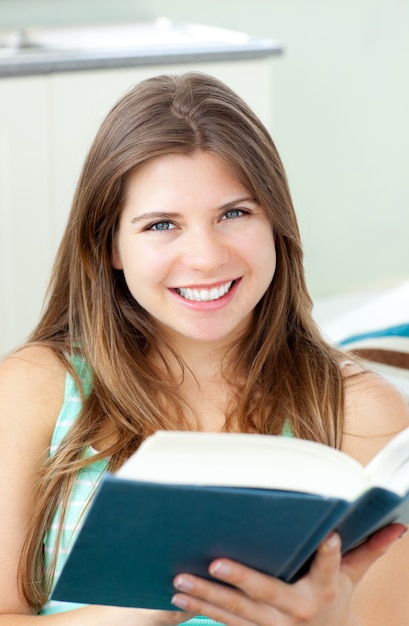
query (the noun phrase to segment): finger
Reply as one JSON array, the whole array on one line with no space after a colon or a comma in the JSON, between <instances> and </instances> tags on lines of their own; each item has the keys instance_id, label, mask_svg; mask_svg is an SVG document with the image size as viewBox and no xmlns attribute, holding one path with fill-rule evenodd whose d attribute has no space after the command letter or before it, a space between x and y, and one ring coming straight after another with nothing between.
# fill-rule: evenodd
<instances>
[{"instance_id":1,"label":"finger","mask_svg":"<svg viewBox=\"0 0 409 626\"><path fill-rule=\"evenodd\" d=\"M305 603L305 594L299 592L295 585L289 584L271 576L252 569L239 563L225 559L219 559L210 564L209 574L242 591L245 597L250 598L259 607L265 605L269 621L266 623L282 623L278 621L289 615L303 614Z\"/></svg>"},{"instance_id":2,"label":"finger","mask_svg":"<svg viewBox=\"0 0 409 626\"><path fill-rule=\"evenodd\" d=\"M361 580L366 572L376 560L382 557L397 540L405 534L407 530L406 526L399 524L391 524L376 533L361 545L345 555L343 559L343 567L347 569L351 580L356 584Z\"/></svg>"},{"instance_id":3,"label":"finger","mask_svg":"<svg viewBox=\"0 0 409 626\"><path fill-rule=\"evenodd\" d=\"M197 615L205 616L216 622L222 626L227 623L230 626L255 626L255 623L247 620L237 615L231 613L202 599L177 593L173 597L171 601L177 608L192 607Z\"/></svg>"},{"instance_id":4,"label":"finger","mask_svg":"<svg viewBox=\"0 0 409 626\"><path fill-rule=\"evenodd\" d=\"M176 593L171 600L176 607L210 617L217 621L231 625L239 626L253 624L252 618L257 614L257 624L273 624L271 607L261 605L240 591L231 587L199 578L186 574L180 574L174 580L174 586L180 593Z\"/></svg>"},{"instance_id":5,"label":"finger","mask_svg":"<svg viewBox=\"0 0 409 626\"><path fill-rule=\"evenodd\" d=\"M225 559L220 559L212 563L209 570L212 575L242 590L246 597L251 597L257 607L263 606L268 608L264 613L269 619L268 623L306 623L326 607L331 605L336 600L338 577L341 559L339 535L335 535L320 547L319 554L312 573L304 577L296 584L288 584L278 579L256 571L245 566Z\"/></svg>"},{"instance_id":6,"label":"finger","mask_svg":"<svg viewBox=\"0 0 409 626\"><path fill-rule=\"evenodd\" d=\"M214 577L240 590L245 594L258 602L265 602L271 605L275 605L287 590L289 586L281 580L262 573L239 563L225 559L218 559L211 563L209 569L209 573Z\"/></svg>"},{"instance_id":7,"label":"finger","mask_svg":"<svg viewBox=\"0 0 409 626\"><path fill-rule=\"evenodd\" d=\"M319 588L325 588L327 589L333 585L335 586L339 574L341 563L341 541L338 533L332 533L320 546L312 563L308 576L310 581Z\"/></svg>"}]
</instances>

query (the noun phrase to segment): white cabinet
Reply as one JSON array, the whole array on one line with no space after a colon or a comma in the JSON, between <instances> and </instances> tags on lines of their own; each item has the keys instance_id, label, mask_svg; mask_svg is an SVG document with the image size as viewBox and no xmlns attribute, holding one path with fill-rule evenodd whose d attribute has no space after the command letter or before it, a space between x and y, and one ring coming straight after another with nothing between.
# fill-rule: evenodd
<instances>
[{"instance_id":1,"label":"white cabinet","mask_svg":"<svg viewBox=\"0 0 409 626\"><path fill-rule=\"evenodd\" d=\"M50 177L51 173L50 133L49 78L0 79L0 353L22 340L38 316L47 283L50 266L50 256L55 252L54 217L52 207Z\"/></svg>"},{"instance_id":2,"label":"white cabinet","mask_svg":"<svg viewBox=\"0 0 409 626\"><path fill-rule=\"evenodd\" d=\"M210 73L225 81L246 100L271 131L273 120L273 60L268 57L258 59L87 71L58 73L40 76L0 79L0 290L0 355L25 339L38 320L54 256L65 225L77 179L87 150L104 116L124 92L140 80L159 73L179 73L192 70Z\"/></svg>"}]
</instances>

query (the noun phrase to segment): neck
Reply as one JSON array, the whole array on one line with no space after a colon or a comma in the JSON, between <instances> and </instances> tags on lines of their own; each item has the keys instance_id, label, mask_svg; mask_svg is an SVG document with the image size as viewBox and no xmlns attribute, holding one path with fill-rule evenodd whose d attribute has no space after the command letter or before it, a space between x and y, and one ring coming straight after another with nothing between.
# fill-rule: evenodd
<instances>
[{"instance_id":1,"label":"neck","mask_svg":"<svg viewBox=\"0 0 409 626\"><path fill-rule=\"evenodd\" d=\"M228 359L230 354L234 354L231 348L232 344L226 341L222 342L206 342L191 340L188 338L178 338L177 342L172 340L171 345L175 352L185 365L188 370L200 381L210 380L214 378L220 379L223 367L228 365ZM170 363L175 361L174 355L169 352L166 356Z\"/></svg>"},{"instance_id":2,"label":"neck","mask_svg":"<svg viewBox=\"0 0 409 626\"><path fill-rule=\"evenodd\" d=\"M183 362L183 377L180 371L180 366L175 357L171 352L165 354L170 367L170 371L174 373L175 383L178 387L178 391L189 408L187 418L192 430L219 431L224 429L232 395L232 386L227 382L224 372L224 367L228 368L228 363L226 355L229 346L224 343L224 346L211 344L204 342L193 342L185 339L183 342L178 342L177 353Z\"/></svg>"}]
</instances>

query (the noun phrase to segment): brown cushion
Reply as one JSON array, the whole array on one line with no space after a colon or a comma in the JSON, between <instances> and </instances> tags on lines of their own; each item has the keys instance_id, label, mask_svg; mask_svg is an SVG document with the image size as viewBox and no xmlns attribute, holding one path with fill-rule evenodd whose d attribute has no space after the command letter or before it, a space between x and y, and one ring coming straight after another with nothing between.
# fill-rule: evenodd
<instances>
[{"instance_id":1,"label":"brown cushion","mask_svg":"<svg viewBox=\"0 0 409 626\"><path fill-rule=\"evenodd\" d=\"M371 361L409 370L409 353L401 352L392 350L376 348L357 348L352 350L352 352L361 358Z\"/></svg>"}]
</instances>

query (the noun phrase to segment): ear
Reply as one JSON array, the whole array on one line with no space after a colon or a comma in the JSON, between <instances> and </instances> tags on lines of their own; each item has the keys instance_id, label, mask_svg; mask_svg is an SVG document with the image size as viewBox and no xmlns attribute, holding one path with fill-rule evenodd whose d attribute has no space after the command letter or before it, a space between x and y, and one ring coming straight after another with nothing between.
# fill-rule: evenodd
<instances>
[{"instance_id":1,"label":"ear","mask_svg":"<svg viewBox=\"0 0 409 626\"><path fill-rule=\"evenodd\" d=\"M111 262L114 269L121 270L123 269L123 266L120 254L118 248L118 246L117 237L114 236L112 244L112 247Z\"/></svg>"}]
</instances>

